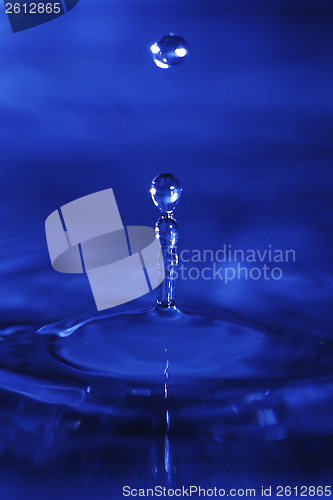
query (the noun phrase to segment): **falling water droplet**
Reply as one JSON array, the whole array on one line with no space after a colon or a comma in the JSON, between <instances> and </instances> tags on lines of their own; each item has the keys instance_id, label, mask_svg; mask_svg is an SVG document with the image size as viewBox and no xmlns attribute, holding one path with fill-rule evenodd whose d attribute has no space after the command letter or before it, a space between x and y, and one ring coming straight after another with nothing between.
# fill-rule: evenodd
<instances>
[{"instance_id":1,"label":"falling water droplet","mask_svg":"<svg viewBox=\"0 0 333 500\"><path fill-rule=\"evenodd\" d=\"M155 63L159 68L166 69L181 64L187 60L189 51L188 46L185 40L181 37L171 33L163 37L160 41L153 44L150 48Z\"/></svg>"}]
</instances>

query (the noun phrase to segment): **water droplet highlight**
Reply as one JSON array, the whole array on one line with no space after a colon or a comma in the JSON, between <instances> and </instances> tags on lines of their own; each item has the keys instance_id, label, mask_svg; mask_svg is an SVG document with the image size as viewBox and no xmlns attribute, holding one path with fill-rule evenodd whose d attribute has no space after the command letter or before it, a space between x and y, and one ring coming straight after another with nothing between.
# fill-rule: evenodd
<instances>
[{"instance_id":1,"label":"water droplet highlight","mask_svg":"<svg viewBox=\"0 0 333 500\"><path fill-rule=\"evenodd\" d=\"M181 37L172 33L163 37L160 41L153 44L150 48L154 61L157 66L162 69L168 69L174 66L181 64L187 60L188 55L189 51L188 46L185 40Z\"/></svg>"}]
</instances>

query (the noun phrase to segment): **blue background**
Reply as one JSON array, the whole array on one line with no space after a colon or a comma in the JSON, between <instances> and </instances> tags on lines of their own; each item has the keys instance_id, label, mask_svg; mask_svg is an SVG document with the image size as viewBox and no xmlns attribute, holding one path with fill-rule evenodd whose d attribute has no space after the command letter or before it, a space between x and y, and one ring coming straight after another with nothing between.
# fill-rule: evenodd
<instances>
[{"instance_id":1,"label":"blue background","mask_svg":"<svg viewBox=\"0 0 333 500\"><path fill-rule=\"evenodd\" d=\"M38 323L95 308L86 279L55 274L50 265L44 235L44 220L53 210L78 197L113 186L125 224L153 224L158 215L150 200L148 190L151 179L160 172L171 171L182 180L185 192L176 213L181 229L180 248L221 248L225 242L236 248L276 248L296 250L296 263L285 267L281 282L251 281L178 283L178 301L192 304L198 303L252 317L264 323L299 328L306 326L329 334L332 290L332 205L331 201L332 117L332 5L330 1L144 1L139 3L130 0L89 2L82 0L71 12L39 27L13 34L2 8L0 19L2 50L0 107L1 115L0 183L1 189L1 315L10 321L18 316L33 317ZM190 44L191 52L188 63L164 72L152 63L149 45L170 31L182 34Z\"/></svg>"}]
</instances>

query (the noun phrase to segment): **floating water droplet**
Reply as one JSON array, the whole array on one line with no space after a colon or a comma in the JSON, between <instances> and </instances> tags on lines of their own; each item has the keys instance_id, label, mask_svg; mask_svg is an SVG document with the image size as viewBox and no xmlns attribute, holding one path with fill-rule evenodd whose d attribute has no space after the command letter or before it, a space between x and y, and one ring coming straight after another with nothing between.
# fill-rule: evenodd
<instances>
[{"instance_id":1,"label":"floating water droplet","mask_svg":"<svg viewBox=\"0 0 333 500\"><path fill-rule=\"evenodd\" d=\"M150 48L155 63L159 68L166 69L178 65L182 63L187 59L189 51L188 46L185 40L181 37L171 33L163 37L160 41L153 44Z\"/></svg>"}]
</instances>

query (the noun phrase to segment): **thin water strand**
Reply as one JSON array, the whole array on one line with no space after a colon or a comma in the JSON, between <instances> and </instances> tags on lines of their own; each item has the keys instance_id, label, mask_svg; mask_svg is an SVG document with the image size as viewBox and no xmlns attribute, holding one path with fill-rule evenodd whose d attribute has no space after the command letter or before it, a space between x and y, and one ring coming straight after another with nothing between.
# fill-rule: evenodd
<instances>
[{"instance_id":1,"label":"thin water strand","mask_svg":"<svg viewBox=\"0 0 333 500\"><path fill-rule=\"evenodd\" d=\"M156 236L159 240L161 245L165 274L165 278L158 290L157 305L162 308L170 308L175 307L175 287L176 281L175 279L178 262L177 250L178 238L178 226L177 222L173 216L173 212L178 204L182 191L182 187L180 182L173 174L167 173L163 173L154 178L151 185L150 191L154 204L161 210L161 216L158 220L155 227Z\"/></svg>"}]
</instances>

